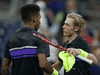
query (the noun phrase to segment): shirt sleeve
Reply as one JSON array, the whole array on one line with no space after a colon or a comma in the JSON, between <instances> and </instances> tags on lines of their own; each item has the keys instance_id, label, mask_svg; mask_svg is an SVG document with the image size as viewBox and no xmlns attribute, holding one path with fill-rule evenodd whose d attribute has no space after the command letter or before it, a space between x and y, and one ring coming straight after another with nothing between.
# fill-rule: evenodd
<instances>
[{"instance_id":1,"label":"shirt sleeve","mask_svg":"<svg viewBox=\"0 0 100 75\"><path fill-rule=\"evenodd\" d=\"M37 43L38 41L37 46L38 54L46 54L47 57L51 56L50 55L49 44L45 43L40 39L38 39ZM44 36L43 34L42 36L46 38L45 34Z\"/></svg>"},{"instance_id":2,"label":"shirt sleeve","mask_svg":"<svg viewBox=\"0 0 100 75\"><path fill-rule=\"evenodd\" d=\"M4 57L5 58L11 59L11 56L9 50L9 39L6 44L5 50Z\"/></svg>"}]
</instances>

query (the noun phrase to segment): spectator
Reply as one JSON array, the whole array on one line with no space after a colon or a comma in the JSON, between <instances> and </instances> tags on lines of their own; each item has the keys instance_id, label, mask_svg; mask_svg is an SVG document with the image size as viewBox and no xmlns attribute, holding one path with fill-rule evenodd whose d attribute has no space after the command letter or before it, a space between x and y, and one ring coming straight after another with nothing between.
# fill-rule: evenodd
<instances>
[{"instance_id":1,"label":"spectator","mask_svg":"<svg viewBox=\"0 0 100 75\"><path fill-rule=\"evenodd\" d=\"M50 63L53 64L55 63L58 58L58 52L59 52L58 48L54 47L51 45L49 45L50 49L50 57L47 58ZM58 43L58 41L54 38L50 36L49 32L44 32L46 31L42 32L47 36L48 39L56 43Z\"/></svg>"},{"instance_id":2,"label":"spectator","mask_svg":"<svg viewBox=\"0 0 100 75\"><path fill-rule=\"evenodd\" d=\"M56 22L54 14L51 9L47 9L47 7L48 1L44 0L42 1L37 1L36 4L40 6L40 11L41 17L40 22L41 20L41 25L39 26L41 26L39 30L39 32L45 32L43 31L47 32L48 31L51 37L55 37L57 35L60 25Z\"/></svg>"},{"instance_id":3,"label":"spectator","mask_svg":"<svg viewBox=\"0 0 100 75\"><path fill-rule=\"evenodd\" d=\"M80 35L81 33L82 38L83 38L88 42L90 43L91 47L92 47L93 36L92 38L88 33L88 29L86 21L84 23L84 27L82 29Z\"/></svg>"},{"instance_id":4,"label":"spectator","mask_svg":"<svg viewBox=\"0 0 100 75\"><path fill-rule=\"evenodd\" d=\"M40 20L41 23L39 31L40 32L46 31L50 28L48 28L48 24L46 14L46 9L47 7L45 2L43 1L36 1L36 3L40 8L41 19Z\"/></svg>"},{"instance_id":5,"label":"spectator","mask_svg":"<svg viewBox=\"0 0 100 75\"><path fill-rule=\"evenodd\" d=\"M94 48L96 47L100 47L100 29L99 29L97 37L95 38L94 39L92 44Z\"/></svg>"}]
</instances>

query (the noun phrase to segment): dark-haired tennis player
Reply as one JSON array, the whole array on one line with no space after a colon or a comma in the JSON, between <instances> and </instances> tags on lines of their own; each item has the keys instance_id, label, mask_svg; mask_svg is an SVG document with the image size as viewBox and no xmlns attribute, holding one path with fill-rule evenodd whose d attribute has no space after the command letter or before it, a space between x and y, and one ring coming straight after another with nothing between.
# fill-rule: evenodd
<instances>
[{"instance_id":1,"label":"dark-haired tennis player","mask_svg":"<svg viewBox=\"0 0 100 75\"><path fill-rule=\"evenodd\" d=\"M2 75L9 75L9 66L11 62L12 59L12 75L44 75L44 72L49 73L47 74L58 75L58 72L53 68L49 62L48 63L47 57L50 56L49 49L49 45L41 41L40 39L33 35L33 33L35 33L40 34L40 35L45 37L45 35L43 34L38 33L37 31L39 28L41 15L40 14L40 9L38 5L34 4L27 4L29 5L24 5L21 9L21 11L20 9L22 19L24 23L24 27L20 30L11 36L9 38L6 45L4 57L2 68Z\"/></svg>"}]
</instances>

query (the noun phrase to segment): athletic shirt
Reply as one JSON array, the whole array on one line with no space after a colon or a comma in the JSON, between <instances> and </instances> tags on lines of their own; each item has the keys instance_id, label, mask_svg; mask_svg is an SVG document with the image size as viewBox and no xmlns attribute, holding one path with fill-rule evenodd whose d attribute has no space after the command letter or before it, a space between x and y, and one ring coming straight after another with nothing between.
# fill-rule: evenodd
<instances>
[{"instance_id":1,"label":"athletic shirt","mask_svg":"<svg viewBox=\"0 0 100 75\"><path fill-rule=\"evenodd\" d=\"M36 33L44 37L45 37L45 35L37 32L33 29L28 27L25 27L23 28L11 36L9 38L6 45L4 57L9 59L12 60L12 75L43 75L43 71L40 67L39 65L38 54L46 54L47 57L51 56L50 55L49 49L49 45L43 42L42 41L41 39L33 35L33 33Z\"/></svg>"},{"instance_id":2,"label":"athletic shirt","mask_svg":"<svg viewBox=\"0 0 100 75\"><path fill-rule=\"evenodd\" d=\"M87 63L86 62L81 60L82 59L75 58L76 60L74 65L72 69L68 72L67 73L64 69L64 75L90 75L90 73L91 65ZM82 49L85 51L89 53L92 53L92 50L90 44L80 36L80 33L72 42L68 44L68 41L64 42L63 47L68 48L74 48L79 49L77 48ZM57 59L61 62L64 62L59 58Z\"/></svg>"}]
</instances>

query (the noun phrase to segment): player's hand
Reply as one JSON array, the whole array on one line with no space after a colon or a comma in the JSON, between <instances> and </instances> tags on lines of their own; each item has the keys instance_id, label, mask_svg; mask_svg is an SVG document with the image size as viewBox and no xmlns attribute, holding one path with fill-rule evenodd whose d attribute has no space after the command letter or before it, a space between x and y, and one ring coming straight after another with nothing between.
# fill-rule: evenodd
<instances>
[{"instance_id":1,"label":"player's hand","mask_svg":"<svg viewBox=\"0 0 100 75\"><path fill-rule=\"evenodd\" d=\"M67 50L70 56L71 53L74 57L77 55L81 54L81 51L77 49L73 48L68 48Z\"/></svg>"}]
</instances>

